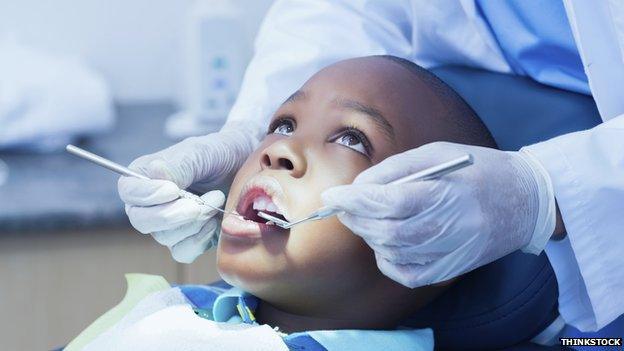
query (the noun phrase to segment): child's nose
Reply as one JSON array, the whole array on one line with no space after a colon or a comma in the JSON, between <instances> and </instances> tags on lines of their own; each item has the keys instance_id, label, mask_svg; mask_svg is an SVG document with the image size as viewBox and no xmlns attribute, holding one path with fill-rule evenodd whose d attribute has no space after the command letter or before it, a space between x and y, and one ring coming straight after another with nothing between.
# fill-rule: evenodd
<instances>
[{"instance_id":1,"label":"child's nose","mask_svg":"<svg viewBox=\"0 0 624 351\"><path fill-rule=\"evenodd\" d=\"M293 177L298 178L304 175L306 170L306 162L301 154L285 141L279 141L270 145L264 150L260 160L261 166L264 169L282 170L288 172Z\"/></svg>"}]
</instances>

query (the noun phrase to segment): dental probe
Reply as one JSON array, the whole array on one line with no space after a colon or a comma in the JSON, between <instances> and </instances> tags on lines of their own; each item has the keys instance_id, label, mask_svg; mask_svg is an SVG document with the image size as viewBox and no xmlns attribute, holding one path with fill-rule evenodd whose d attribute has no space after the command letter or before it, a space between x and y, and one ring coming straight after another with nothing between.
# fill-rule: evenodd
<instances>
[{"instance_id":1,"label":"dental probe","mask_svg":"<svg viewBox=\"0 0 624 351\"><path fill-rule=\"evenodd\" d=\"M467 154L457 158L435 166L430 167L410 175L400 178L387 184L394 185L402 184L414 181L421 181L434 179L473 164L473 158L471 154ZM309 221L318 220L332 216L342 212L341 210L325 206L321 208L304 218L293 222L289 222L262 212L257 213L258 216L271 222L284 229L289 229L295 225Z\"/></svg>"},{"instance_id":2,"label":"dental probe","mask_svg":"<svg viewBox=\"0 0 624 351\"><path fill-rule=\"evenodd\" d=\"M66 149L69 153L108 169L121 175L139 178L145 180L149 180L151 179L126 167L80 148L70 144L67 144ZM217 207L211 205L205 202L198 196L192 193L182 189L179 189L178 195L182 198L193 200L200 205L206 206L226 214L233 214L239 216L238 214L226 211Z\"/></svg>"}]
</instances>

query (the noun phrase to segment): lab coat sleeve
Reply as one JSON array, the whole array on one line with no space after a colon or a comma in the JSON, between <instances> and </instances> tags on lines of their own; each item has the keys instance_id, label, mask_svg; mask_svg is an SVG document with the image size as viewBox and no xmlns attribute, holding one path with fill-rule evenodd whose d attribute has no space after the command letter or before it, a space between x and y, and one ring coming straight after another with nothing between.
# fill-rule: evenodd
<instances>
[{"instance_id":1,"label":"lab coat sleeve","mask_svg":"<svg viewBox=\"0 0 624 351\"><path fill-rule=\"evenodd\" d=\"M250 122L266 128L271 115L288 96L293 93L311 76L325 66L343 59L360 56L380 54L390 54L402 57L409 57L411 49L409 37L411 32L411 7L404 1L338 0L278 0L270 9L259 31L255 44L255 53L246 71L239 95L228 117L227 125L236 121Z\"/></svg>"},{"instance_id":2,"label":"lab coat sleeve","mask_svg":"<svg viewBox=\"0 0 624 351\"><path fill-rule=\"evenodd\" d=\"M559 242L550 242L545 250L557 277L559 290L559 311L567 323L582 331L594 331L600 329L624 313L624 115L620 115L592 129L565 135L527 147L529 151L538 158L547 170L552 180L556 197L567 232L567 238Z\"/></svg>"}]
</instances>

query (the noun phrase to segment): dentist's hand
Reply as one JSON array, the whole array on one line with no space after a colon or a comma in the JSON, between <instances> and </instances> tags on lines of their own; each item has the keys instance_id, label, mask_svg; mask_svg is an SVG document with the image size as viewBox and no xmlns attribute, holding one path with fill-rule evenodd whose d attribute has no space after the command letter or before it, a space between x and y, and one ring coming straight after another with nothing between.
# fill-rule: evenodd
<instances>
[{"instance_id":1,"label":"dentist's hand","mask_svg":"<svg viewBox=\"0 0 624 351\"><path fill-rule=\"evenodd\" d=\"M147 180L131 177L120 177L118 184L119 195L126 205L126 212L132 225L143 234L150 233L157 242L168 247L176 261L189 264L216 242L220 221L217 216L218 211L206 206L202 206L191 200L178 197L179 189L185 189L192 185L194 189L204 192L225 185L229 181L258 143L258 135L242 126L230 126L226 129L206 136L189 138L160 152L140 157L130 164L130 168L152 179ZM205 193L201 197L205 202L216 207L222 207L225 201L225 196L221 191L216 190Z\"/></svg>"},{"instance_id":2,"label":"dentist's hand","mask_svg":"<svg viewBox=\"0 0 624 351\"><path fill-rule=\"evenodd\" d=\"M347 213L338 216L341 222L366 241L374 251L379 269L387 276L409 288L432 284L450 279L498 259L518 249L535 254L541 252L554 231L556 218L554 194L549 176L536 159L526 151L506 152L488 148L439 142L426 145L391 157L361 173L352 184L328 189L322 195L324 204L342 209ZM436 179L399 185L386 185L391 181L460 156L467 153L473 154L473 165Z\"/></svg>"}]
</instances>

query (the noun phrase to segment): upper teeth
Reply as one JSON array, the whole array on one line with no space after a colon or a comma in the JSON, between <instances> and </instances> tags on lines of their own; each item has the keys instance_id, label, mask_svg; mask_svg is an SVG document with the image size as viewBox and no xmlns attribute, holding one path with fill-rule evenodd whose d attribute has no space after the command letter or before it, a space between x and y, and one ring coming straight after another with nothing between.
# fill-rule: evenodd
<instances>
[{"instance_id":1,"label":"upper teeth","mask_svg":"<svg viewBox=\"0 0 624 351\"><path fill-rule=\"evenodd\" d=\"M264 211L272 212L276 213L281 214L281 213L278 208L272 201L268 196L261 196L254 199L253 204L253 210Z\"/></svg>"}]
</instances>

